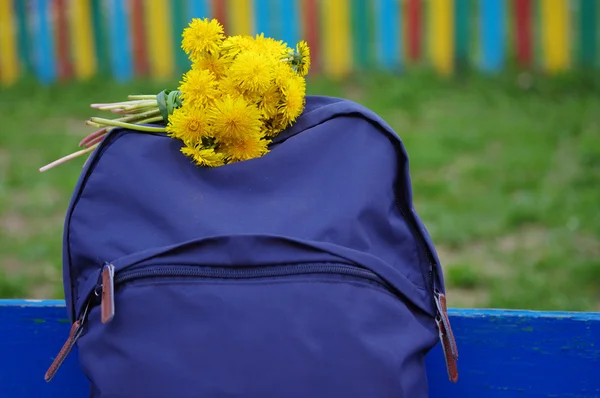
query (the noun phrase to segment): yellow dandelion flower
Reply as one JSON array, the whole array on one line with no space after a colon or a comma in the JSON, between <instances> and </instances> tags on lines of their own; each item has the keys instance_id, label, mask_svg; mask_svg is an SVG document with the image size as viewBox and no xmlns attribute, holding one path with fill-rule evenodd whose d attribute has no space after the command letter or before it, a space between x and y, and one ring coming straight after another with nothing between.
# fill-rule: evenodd
<instances>
[{"instance_id":1,"label":"yellow dandelion flower","mask_svg":"<svg viewBox=\"0 0 600 398\"><path fill-rule=\"evenodd\" d=\"M181 91L181 97L182 101L193 106L205 106L213 101L217 97L219 93L215 76L211 71L199 69L191 69L185 73L178 89Z\"/></svg>"},{"instance_id":2,"label":"yellow dandelion flower","mask_svg":"<svg viewBox=\"0 0 600 398\"><path fill-rule=\"evenodd\" d=\"M228 95L217 100L208 112L209 122L212 127L213 134L216 139L225 144L244 139L244 137L260 134L262 125L261 118L261 114L257 107L248 103L243 97L233 97Z\"/></svg>"},{"instance_id":3,"label":"yellow dandelion flower","mask_svg":"<svg viewBox=\"0 0 600 398\"><path fill-rule=\"evenodd\" d=\"M213 167L217 167L225 164L224 154L217 152L211 148L204 148L200 145L193 145L187 144L179 150L185 155L193 159L196 164L200 166Z\"/></svg>"},{"instance_id":4,"label":"yellow dandelion flower","mask_svg":"<svg viewBox=\"0 0 600 398\"><path fill-rule=\"evenodd\" d=\"M305 41L301 41L297 44L296 49L295 60L294 64L296 68L298 74L303 77L307 75L309 71L311 64L310 49L308 45Z\"/></svg>"},{"instance_id":5,"label":"yellow dandelion flower","mask_svg":"<svg viewBox=\"0 0 600 398\"><path fill-rule=\"evenodd\" d=\"M212 72L217 80L223 78L226 74L228 68L232 61L215 53L213 54L208 54L197 59L192 65L192 69L206 70Z\"/></svg>"},{"instance_id":6,"label":"yellow dandelion flower","mask_svg":"<svg viewBox=\"0 0 600 398\"><path fill-rule=\"evenodd\" d=\"M290 50L284 42L280 40L278 41L272 38L268 37L264 37L263 33L259 34L261 35L256 35L255 39L257 51L258 51L267 55L272 56L278 59L285 57Z\"/></svg>"},{"instance_id":7,"label":"yellow dandelion flower","mask_svg":"<svg viewBox=\"0 0 600 398\"><path fill-rule=\"evenodd\" d=\"M185 142L190 142L195 144L201 141L202 137L209 134L208 123L208 119L204 108L196 107L183 106L176 109L169 117L169 121L166 127L167 134L172 137L179 139Z\"/></svg>"},{"instance_id":8,"label":"yellow dandelion flower","mask_svg":"<svg viewBox=\"0 0 600 398\"><path fill-rule=\"evenodd\" d=\"M193 61L197 59L204 53L217 53L224 38L224 30L222 25L215 19L204 19L194 18L184 30L182 36L182 48L190 57Z\"/></svg>"},{"instance_id":9,"label":"yellow dandelion flower","mask_svg":"<svg viewBox=\"0 0 600 398\"><path fill-rule=\"evenodd\" d=\"M244 92L236 81L230 77L227 76L218 81L218 90L222 97L229 95L234 98L243 96Z\"/></svg>"},{"instance_id":10,"label":"yellow dandelion flower","mask_svg":"<svg viewBox=\"0 0 600 398\"><path fill-rule=\"evenodd\" d=\"M283 96L278 108L278 112L286 123L288 125L295 121L297 117L301 114L304 108L306 91L305 80L298 75L294 75L294 77L286 80L282 88Z\"/></svg>"},{"instance_id":11,"label":"yellow dandelion flower","mask_svg":"<svg viewBox=\"0 0 600 398\"><path fill-rule=\"evenodd\" d=\"M238 140L225 144L222 149L228 158L233 162L242 161L260 157L269 152L268 147L269 141L261 138L259 134L253 134L247 136L240 140Z\"/></svg>"},{"instance_id":12,"label":"yellow dandelion flower","mask_svg":"<svg viewBox=\"0 0 600 398\"><path fill-rule=\"evenodd\" d=\"M269 57L259 53L251 51L247 51L239 54L229 68L229 76L239 85L242 90L246 90L261 94L265 92L269 87L273 77L274 69L278 62L275 58Z\"/></svg>"},{"instance_id":13,"label":"yellow dandelion flower","mask_svg":"<svg viewBox=\"0 0 600 398\"><path fill-rule=\"evenodd\" d=\"M260 102L261 97L260 93L258 93L251 91L247 90L243 90L242 93L242 97L249 103L255 105L253 106L258 106L259 100Z\"/></svg>"},{"instance_id":14,"label":"yellow dandelion flower","mask_svg":"<svg viewBox=\"0 0 600 398\"><path fill-rule=\"evenodd\" d=\"M227 37L222 43L220 50L223 55L227 57L234 57L243 52L254 50L256 47L256 43L251 36L245 35L236 35Z\"/></svg>"},{"instance_id":15,"label":"yellow dandelion flower","mask_svg":"<svg viewBox=\"0 0 600 398\"><path fill-rule=\"evenodd\" d=\"M263 129L263 134L267 137L274 137L286 128L286 122L281 115L278 115L265 121Z\"/></svg>"},{"instance_id":16,"label":"yellow dandelion flower","mask_svg":"<svg viewBox=\"0 0 600 398\"><path fill-rule=\"evenodd\" d=\"M269 118L273 117L277 114L279 101L281 100L281 93L276 85L271 85L258 100L258 107L261 112L265 118Z\"/></svg>"},{"instance_id":17,"label":"yellow dandelion flower","mask_svg":"<svg viewBox=\"0 0 600 398\"><path fill-rule=\"evenodd\" d=\"M297 75L292 67L289 63L285 62L279 62L274 68L273 76L275 84L281 89L284 87L287 81L296 77Z\"/></svg>"}]
</instances>

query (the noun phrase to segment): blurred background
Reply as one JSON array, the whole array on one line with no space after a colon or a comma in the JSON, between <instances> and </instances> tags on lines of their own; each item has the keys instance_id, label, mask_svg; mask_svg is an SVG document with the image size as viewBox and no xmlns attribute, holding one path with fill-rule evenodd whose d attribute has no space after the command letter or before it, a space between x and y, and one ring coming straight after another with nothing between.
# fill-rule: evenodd
<instances>
[{"instance_id":1,"label":"blurred background","mask_svg":"<svg viewBox=\"0 0 600 398\"><path fill-rule=\"evenodd\" d=\"M308 94L342 96L359 102L383 116L401 136L409 153L415 204L439 251L449 290L449 304L454 307L496 307L553 310L600 310L600 123L599 44L600 6L596 0L109 0L0 0L0 297L62 298L62 234L65 212L85 159L78 159L41 174L37 168L76 150L78 141L94 129L84 124L88 117L98 115L88 104L124 100L128 94L154 94L166 88L175 88L189 64L180 47L181 32L192 17L214 17L226 26L226 34L252 34L260 32L293 45L302 38L308 41L314 63L308 78Z\"/></svg>"}]
</instances>

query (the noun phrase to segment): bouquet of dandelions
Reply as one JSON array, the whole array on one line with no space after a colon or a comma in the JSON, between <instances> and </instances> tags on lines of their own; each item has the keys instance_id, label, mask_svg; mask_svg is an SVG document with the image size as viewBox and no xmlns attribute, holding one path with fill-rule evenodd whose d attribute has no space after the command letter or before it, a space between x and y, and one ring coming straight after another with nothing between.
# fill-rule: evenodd
<instances>
[{"instance_id":1,"label":"bouquet of dandelions","mask_svg":"<svg viewBox=\"0 0 600 398\"><path fill-rule=\"evenodd\" d=\"M294 49L288 47L285 43L259 35L255 37L241 35L225 37L222 25L215 19L193 19L182 33L182 48L190 59L192 66L184 75L177 90L165 90L156 95L130 95L128 101L103 104L91 104L93 108L110 111L119 115L116 119L92 117L86 123L100 129L85 137L79 144L83 149L50 163L39 170L44 171L72 159L92 152L112 129L120 127L146 132L164 132L171 137L182 141L181 152L191 158L198 166L213 167L264 156L269 151L268 146L272 138L294 122L304 109L305 101L305 78L310 67L310 51L305 41L299 42Z\"/></svg>"}]
</instances>

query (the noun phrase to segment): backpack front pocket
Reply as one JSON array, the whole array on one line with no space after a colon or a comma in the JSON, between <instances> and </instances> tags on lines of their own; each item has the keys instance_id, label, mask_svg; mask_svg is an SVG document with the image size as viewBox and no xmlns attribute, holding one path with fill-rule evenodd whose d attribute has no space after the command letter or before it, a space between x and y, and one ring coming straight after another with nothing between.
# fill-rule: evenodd
<instances>
[{"instance_id":1,"label":"backpack front pocket","mask_svg":"<svg viewBox=\"0 0 600 398\"><path fill-rule=\"evenodd\" d=\"M81 365L92 383L92 397L373 397L427 397L423 356L435 344L436 334L429 317L419 312L395 295L385 281L369 270L341 263L306 263L300 264L258 267L212 267L181 265L139 265L102 280L102 288L87 314L86 326L78 342Z\"/></svg>"}]
</instances>

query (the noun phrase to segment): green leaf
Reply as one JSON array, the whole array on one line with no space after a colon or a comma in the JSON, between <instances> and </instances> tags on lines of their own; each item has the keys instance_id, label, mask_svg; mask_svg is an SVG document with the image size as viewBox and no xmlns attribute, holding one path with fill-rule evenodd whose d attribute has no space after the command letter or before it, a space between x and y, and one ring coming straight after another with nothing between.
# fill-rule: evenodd
<instances>
[{"instance_id":1,"label":"green leaf","mask_svg":"<svg viewBox=\"0 0 600 398\"><path fill-rule=\"evenodd\" d=\"M164 121L168 123L168 118L170 114L172 114L175 109L179 108L183 104L180 98L181 92L178 90L163 90L157 95L157 99L158 107L162 116Z\"/></svg>"},{"instance_id":2,"label":"green leaf","mask_svg":"<svg viewBox=\"0 0 600 398\"><path fill-rule=\"evenodd\" d=\"M164 121L167 122L169 114L166 101L166 97L170 91L171 90L163 90L157 95L157 99L158 107L162 116Z\"/></svg>"},{"instance_id":3,"label":"green leaf","mask_svg":"<svg viewBox=\"0 0 600 398\"><path fill-rule=\"evenodd\" d=\"M180 97L181 92L177 90L170 92L167 97L167 106L168 114L172 114L174 110L175 109L181 106L181 102Z\"/></svg>"}]
</instances>

